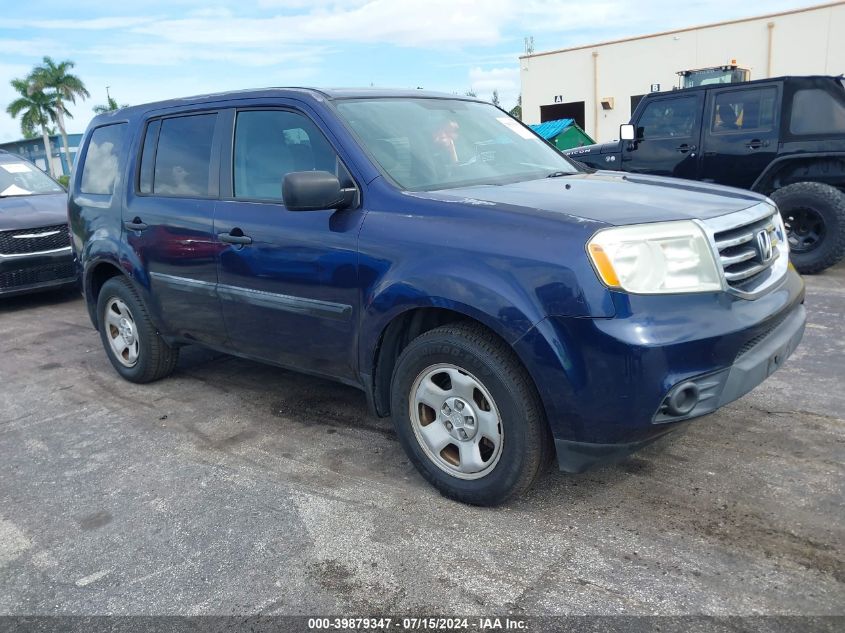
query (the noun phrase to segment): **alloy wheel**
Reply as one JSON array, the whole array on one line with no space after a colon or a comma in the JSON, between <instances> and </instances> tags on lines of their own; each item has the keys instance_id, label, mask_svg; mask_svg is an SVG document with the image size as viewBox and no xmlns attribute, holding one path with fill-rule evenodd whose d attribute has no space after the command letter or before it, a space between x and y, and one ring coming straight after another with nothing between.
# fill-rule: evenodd
<instances>
[{"instance_id":1,"label":"alloy wheel","mask_svg":"<svg viewBox=\"0 0 845 633\"><path fill-rule=\"evenodd\" d=\"M503 443L503 428L500 414L490 393L478 379L464 370L452 364L442 363L425 368L413 382L410 394L410 416L414 433L418 442L428 458L441 469L453 476L463 479L477 479L486 475L494 469L501 455Z\"/></svg>"},{"instance_id":2,"label":"alloy wheel","mask_svg":"<svg viewBox=\"0 0 845 633\"><path fill-rule=\"evenodd\" d=\"M107 302L104 316L107 338L114 354L118 361L126 367L132 367L138 362L139 352L139 341L136 323L132 314L127 305L121 299L114 297Z\"/></svg>"}]
</instances>

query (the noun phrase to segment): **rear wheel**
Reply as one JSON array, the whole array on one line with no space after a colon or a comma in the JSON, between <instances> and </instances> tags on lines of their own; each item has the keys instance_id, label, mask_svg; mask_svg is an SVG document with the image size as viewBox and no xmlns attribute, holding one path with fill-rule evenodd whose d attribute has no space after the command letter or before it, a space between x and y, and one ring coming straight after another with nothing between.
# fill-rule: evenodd
<instances>
[{"instance_id":1,"label":"rear wheel","mask_svg":"<svg viewBox=\"0 0 845 633\"><path fill-rule=\"evenodd\" d=\"M820 272L840 261L845 253L845 194L834 187L822 183L808 182L800 182L778 189L771 196L778 206L784 221L791 253L790 258L797 270L805 274Z\"/></svg>"},{"instance_id":2,"label":"rear wheel","mask_svg":"<svg viewBox=\"0 0 845 633\"><path fill-rule=\"evenodd\" d=\"M533 383L508 346L482 327L472 324L447 325L430 331L411 342L398 359L392 381L391 407L394 424L403 448L422 475L444 495L463 502L479 505L496 505L530 487L549 456L551 441Z\"/></svg>"},{"instance_id":3,"label":"rear wheel","mask_svg":"<svg viewBox=\"0 0 845 633\"><path fill-rule=\"evenodd\" d=\"M98 297L98 320L101 339L107 355L117 372L127 380L138 383L150 382L169 375L175 367L178 360L178 348L171 347L161 338L149 317L147 309L138 293L129 280L121 276L110 278L103 286Z\"/></svg>"}]
</instances>

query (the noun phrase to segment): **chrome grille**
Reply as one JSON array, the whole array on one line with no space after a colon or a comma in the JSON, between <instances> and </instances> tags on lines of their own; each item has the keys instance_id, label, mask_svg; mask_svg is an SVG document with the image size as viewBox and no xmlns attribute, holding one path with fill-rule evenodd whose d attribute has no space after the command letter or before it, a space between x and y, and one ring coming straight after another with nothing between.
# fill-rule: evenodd
<instances>
[{"instance_id":1,"label":"chrome grille","mask_svg":"<svg viewBox=\"0 0 845 633\"><path fill-rule=\"evenodd\" d=\"M760 294L784 275L788 262L788 247L782 222L778 212L769 203L762 203L743 211L716 218L705 222L721 266L727 288L737 294L751 298Z\"/></svg>"},{"instance_id":2,"label":"chrome grille","mask_svg":"<svg viewBox=\"0 0 845 633\"><path fill-rule=\"evenodd\" d=\"M21 255L56 250L70 246L69 232L66 224L30 229L19 229L0 232L0 255Z\"/></svg>"},{"instance_id":3,"label":"chrome grille","mask_svg":"<svg viewBox=\"0 0 845 633\"><path fill-rule=\"evenodd\" d=\"M770 217L748 225L715 234L715 241L723 268L725 277L729 284L738 284L752 279L774 264L780 253L777 249L771 248L768 254L762 252L763 248L759 244L759 235L764 230L767 234L769 243L777 240L775 226Z\"/></svg>"}]
</instances>

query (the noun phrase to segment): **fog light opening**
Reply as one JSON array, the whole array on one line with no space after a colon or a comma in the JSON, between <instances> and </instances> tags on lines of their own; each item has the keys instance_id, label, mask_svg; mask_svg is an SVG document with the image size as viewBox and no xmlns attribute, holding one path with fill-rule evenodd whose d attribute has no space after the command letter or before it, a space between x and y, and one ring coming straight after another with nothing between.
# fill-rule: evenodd
<instances>
[{"instance_id":1,"label":"fog light opening","mask_svg":"<svg viewBox=\"0 0 845 633\"><path fill-rule=\"evenodd\" d=\"M667 402L667 412L674 416L681 416L689 414L699 402L699 387L693 382L687 382L676 387L669 396Z\"/></svg>"}]
</instances>

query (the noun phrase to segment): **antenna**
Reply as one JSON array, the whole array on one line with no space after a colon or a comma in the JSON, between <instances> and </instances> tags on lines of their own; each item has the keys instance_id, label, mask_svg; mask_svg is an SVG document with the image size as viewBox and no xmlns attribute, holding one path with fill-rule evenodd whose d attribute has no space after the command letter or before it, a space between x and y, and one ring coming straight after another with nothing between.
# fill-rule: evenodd
<instances>
[{"instance_id":1,"label":"antenna","mask_svg":"<svg viewBox=\"0 0 845 633\"><path fill-rule=\"evenodd\" d=\"M526 36L524 39L524 45L525 55L529 55L533 54L534 50L534 36Z\"/></svg>"}]
</instances>

